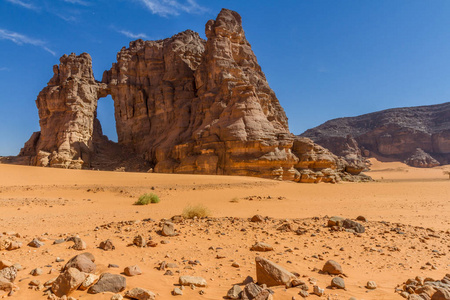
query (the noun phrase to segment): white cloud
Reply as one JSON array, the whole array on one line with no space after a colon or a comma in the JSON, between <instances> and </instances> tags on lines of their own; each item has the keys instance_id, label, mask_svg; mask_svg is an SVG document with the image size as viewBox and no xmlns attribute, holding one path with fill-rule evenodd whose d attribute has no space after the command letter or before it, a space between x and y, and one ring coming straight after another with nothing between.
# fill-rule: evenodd
<instances>
[{"instance_id":1,"label":"white cloud","mask_svg":"<svg viewBox=\"0 0 450 300\"><path fill-rule=\"evenodd\" d=\"M5 40L9 40L13 42L18 45L28 44L40 47L41 48L55 56L56 56L56 53L47 47L45 42L44 41L28 37L19 33L10 31L3 29L0 28L0 40L5 39Z\"/></svg>"},{"instance_id":2,"label":"white cloud","mask_svg":"<svg viewBox=\"0 0 450 300\"><path fill-rule=\"evenodd\" d=\"M90 4L89 2L81 0L63 0L63 1L68 3L81 5L85 6L89 6Z\"/></svg>"},{"instance_id":3,"label":"white cloud","mask_svg":"<svg viewBox=\"0 0 450 300\"><path fill-rule=\"evenodd\" d=\"M170 15L176 16L180 14L180 12L184 12L192 14L193 13L202 13L207 11L207 9L201 6L194 0L189 0L182 2L178 0L137 0L142 3L154 14L158 14L158 15L166 17Z\"/></svg>"},{"instance_id":4,"label":"white cloud","mask_svg":"<svg viewBox=\"0 0 450 300\"><path fill-rule=\"evenodd\" d=\"M6 0L6 1L11 3L14 4L21 6L28 9L35 10L39 10L39 8L35 6L31 3L26 2L21 0Z\"/></svg>"},{"instance_id":5,"label":"white cloud","mask_svg":"<svg viewBox=\"0 0 450 300\"><path fill-rule=\"evenodd\" d=\"M123 30L118 30L116 31L124 35L129 38L136 39L150 39L146 34L142 33L138 33L138 34L130 32L131 31Z\"/></svg>"}]
</instances>

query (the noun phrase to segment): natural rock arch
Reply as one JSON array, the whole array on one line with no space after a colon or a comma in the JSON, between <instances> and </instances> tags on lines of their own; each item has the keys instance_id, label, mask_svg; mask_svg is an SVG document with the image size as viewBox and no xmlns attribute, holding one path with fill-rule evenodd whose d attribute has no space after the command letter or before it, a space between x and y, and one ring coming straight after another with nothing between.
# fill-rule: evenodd
<instances>
[{"instance_id":1,"label":"natural rock arch","mask_svg":"<svg viewBox=\"0 0 450 300\"><path fill-rule=\"evenodd\" d=\"M91 59L88 54L62 56L59 67L54 67L54 76L38 96L37 104L40 118L41 132L35 133L22 150L20 155L30 157L30 164L37 165L71 168L93 168L110 169L116 166L122 166L131 170L141 170L152 166L156 172L175 173L245 175L308 182L330 181L335 182L342 178L351 179L352 175L345 173L346 162L307 139L296 137L290 133L286 115L273 91L269 86L242 28L241 18L238 13L223 8L216 20L209 20L205 29L208 40L204 40L195 32L188 30L167 39L156 41L133 41L128 48L122 48L110 70L104 72L102 82L95 81L92 72ZM110 94L114 101L116 123L118 136L118 144L112 144L101 134L101 127L96 117L97 100ZM353 174L359 173L364 167L351 168Z\"/></svg>"}]
</instances>

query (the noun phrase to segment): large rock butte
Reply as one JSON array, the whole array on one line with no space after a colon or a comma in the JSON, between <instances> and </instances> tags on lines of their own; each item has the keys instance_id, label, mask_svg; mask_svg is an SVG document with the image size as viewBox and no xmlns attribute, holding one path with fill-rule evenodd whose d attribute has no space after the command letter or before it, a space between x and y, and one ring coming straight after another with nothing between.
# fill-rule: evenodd
<instances>
[{"instance_id":1,"label":"large rock butte","mask_svg":"<svg viewBox=\"0 0 450 300\"><path fill-rule=\"evenodd\" d=\"M450 102L441 104L426 106L398 108L385 110L354 117L334 119L304 132L301 136L309 138L338 155L352 157L356 160L364 160L364 157L374 157L382 161L401 161L415 167L432 167L442 164L450 164Z\"/></svg>"},{"instance_id":2,"label":"large rock butte","mask_svg":"<svg viewBox=\"0 0 450 300\"><path fill-rule=\"evenodd\" d=\"M307 182L329 182L368 179L364 176L357 176L365 167L354 166L308 139L297 137L290 133L287 118L274 92L270 87L245 36L240 15L234 11L222 9L216 20L209 20L206 25L206 41L193 31L188 30L167 39L156 41L137 40L130 43L129 48L122 48L110 70L104 72L102 82L97 82L93 76L91 59L88 54L62 56L59 67L54 66L54 76L40 93L36 102L39 110L41 131L33 134L20 153L20 161L33 165L69 168L92 168L110 170L120 167L134 171L148 170L151 166L155 172L176 173L242 175ZM111 94L114 102L118 143L113 143L103 136L96 112L98 99Z\"/></svg>"}]
</instances>

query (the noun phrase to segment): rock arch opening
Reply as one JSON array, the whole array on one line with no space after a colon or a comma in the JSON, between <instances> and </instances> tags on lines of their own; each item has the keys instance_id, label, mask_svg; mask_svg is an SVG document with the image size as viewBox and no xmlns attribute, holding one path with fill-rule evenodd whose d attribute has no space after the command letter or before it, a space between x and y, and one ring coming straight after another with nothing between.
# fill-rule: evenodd
<instances>
[{"instance_id":1,"label":"rock arch opening","mask_svg":"<svg viewBox=\"0 0 450 300\"><path fill-rule=\"evenodd\" d=\"M107 136L109 140L118 143L118 138L116 124L114 104L113 98L109 95L105 97L98 100L97 111L97 118L99 121L102 129L103 135Z\"/></svg>"}]
</instances>

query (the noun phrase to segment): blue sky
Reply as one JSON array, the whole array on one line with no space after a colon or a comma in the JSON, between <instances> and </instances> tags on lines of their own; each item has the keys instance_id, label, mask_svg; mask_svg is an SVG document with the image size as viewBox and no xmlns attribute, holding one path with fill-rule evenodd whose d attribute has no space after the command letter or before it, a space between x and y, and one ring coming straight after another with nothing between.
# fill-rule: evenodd
<instances>
[{"instance_id":1,"label":"blue sky","mask_svg":"<svg viewBox=\"0 0 450 300\"><path fill-rule=\"evenodd\" d=\"M288 115L291 132L299 134L332 118L357 115L394 107L435 104L450 101L450 0L421 1L408 0L290 0L284 1L244 0L211 1L203 0L0 0L0 155L16 155L33 131L39 131L38 115L35 100L40 90L45 87L52 75L52 66L59 63L59 57L64 54L88 52L92 56L95 78L100 81L103 71L110 68L116 57L116 53L134 39L162 39L187 29L197 30L204 38L204 26L209 19L214 19L222 7L235 10L241 14L246 35L270 84ZM101 99L99 103L99 117L108 137L114 137L114 119L111 99Z\"/></svg>"}]
</instances>

